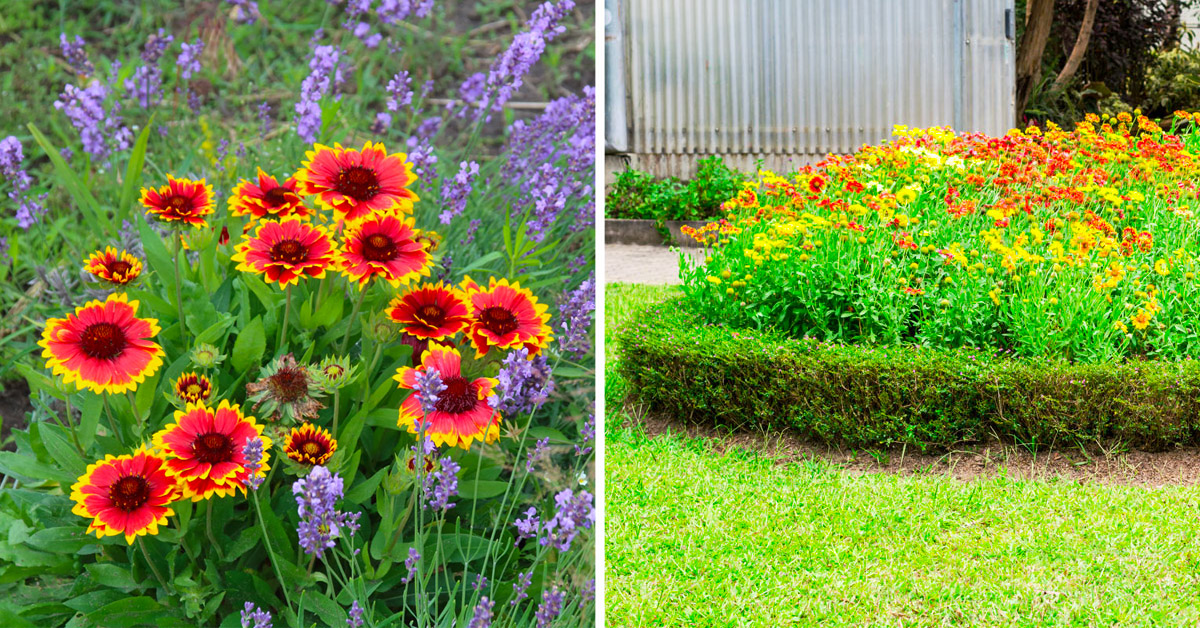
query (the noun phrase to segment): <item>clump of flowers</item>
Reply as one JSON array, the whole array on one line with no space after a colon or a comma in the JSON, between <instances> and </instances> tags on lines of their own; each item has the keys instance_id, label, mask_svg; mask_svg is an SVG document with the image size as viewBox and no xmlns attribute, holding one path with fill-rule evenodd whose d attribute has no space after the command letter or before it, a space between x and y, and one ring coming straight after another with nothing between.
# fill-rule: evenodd
<instances>
[{"instance_id":1,"label":"clump of flowers","mask_svg":"<svg viewBox=\"0 0 1200 628\"><path fill-rule=\"evenodd\" d=\"M299 364L289 352L275 360L262 370L259 380L246 385L247 402L253 402L255 411L261 410L265 415L291 422L308 420L316 417L318 411L325 406L317 399L325 394L319 383L321 378L311 367Z\"/></svg>"},{"instance_id":2,"label":"clump of flowers","mask_svg":"<svg viewBox=\"0 0 1200 628\"><path fill-rule=\"evenodd\" d=\"M301 520L297 530L304 552L320 558L327 549L334 547L338 538L355 534L359 528L358 519L361 513L346 513L336 509L336 502L343 497L343 481L341 477L328 471L325 466L314 466L307 476L296 481L292 486Z\"/></svg>"}]
</instances>

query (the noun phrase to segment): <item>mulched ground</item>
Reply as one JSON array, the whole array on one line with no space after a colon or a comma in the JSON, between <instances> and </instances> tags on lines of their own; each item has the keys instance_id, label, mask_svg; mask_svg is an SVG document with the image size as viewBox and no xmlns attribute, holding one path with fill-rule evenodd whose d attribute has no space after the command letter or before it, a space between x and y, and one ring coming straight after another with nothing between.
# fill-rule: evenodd
<instances>
[{"instance_id":1,"label":"mulched ground","mask_svg":"<svg viewBox=\"0 0 1200 628\"><path fill-rule=\"evenodd\" d=\"M12 429L26 427L26 413L33 410L29 400L30 392L26 381L19 379L4 382L3 389L0 393L0 418L2 418L2 428L0 428L0 443L5 443L8 439ZM14 450L13 444L6 444L0 449L9 450Z\"/></svg>"},{"instance_id":2,"label":"mulched ground","mask_svg":"<svg viewBox=\"0 0 1200 628\"><path fill-rule=\"evenodd\" d=\"M628 406L623 427L640 427L647 435L684 434L691 438L705 440L718 453L734 448L757 452L772 458L778 465L799 463L809 460L825 461L854 474L886 472L910 475L938 475L966 481L1003 475L1020 480L1062 480L1080 483L1095 482L1103 484L1154 487L1200 484L1200 448L1180 448L1162 452L1062 449L1033 453L1022 447L999 442L975 445L962 450L933 455L914 453L898 447L887 450L852 450L826 445L792 434L721 430L708 426L691 424L673 417L654 416Z\"/></svg>"}]
</instances>

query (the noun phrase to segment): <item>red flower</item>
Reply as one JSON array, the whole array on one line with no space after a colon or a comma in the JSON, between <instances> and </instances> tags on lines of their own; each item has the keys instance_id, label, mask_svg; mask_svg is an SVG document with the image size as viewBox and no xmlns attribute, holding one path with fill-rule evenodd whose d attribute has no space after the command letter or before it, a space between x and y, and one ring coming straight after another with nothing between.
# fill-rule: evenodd
<instances>
[{"instance_id":1,"label":"red flower","mask_svg":"<svg viewBox=\"0 0 1200 628\"><path fill-rule=\"evenodd\" d=\"M204 217L213 213L213 189L203 180L177 179L168 174L168 184L155 189L151 188L142 188L141 203L146 209L147 215L152 214L165 222L180 222L199 227L207 224Z\"/></svg>"},{"instance_id":2,"label":"red flower","mask_svg":"<svg viewBox=\"0 0 1200 628\"><path fill-rule=\"evenodd\" d=\"M269 175L259 168L257 174L257 185L248 180L243 179L234 189L229 201L231 213L236 216L250 215L256 218L271 216L282 218L293 215L304 218L312 213L304 204L302 199L296 192L296 181L294 177L286 180L281 186L274 177Z\"/></svg>"},{"instance_id":3,"label":"red flower","mask_svg":"<svg viewBox=\"0 0 1200 628\"><path fill-rule=\"evenodd\" d=\"M245 482L252 474L246 467L243 449L250 440L257 437L262 439L264 452L261 468L255 473L264 474L269 470L268 461L271 440L262 434L262 426L255 423L254 417L244 416L238 406L223 400L215 410L202 404L189 404L185 410L174 412L175 421L153 436L154 445L167 455L166 467L180 479L183 496L196 501L209 498L213 495L228 496L238 490L245 492Z\"/></svg>"},{"instance_id":4,"label":"red flower","mask_svg":"<svg viewBox=\"0 0 1200 628\"><path fill-rule=\"evenodd\" d=\"M439 394L432 413L425 415L417 393L410 394L400 407L398 425L414 434L419 434L419 424L423 423L426 435L437 445L455 446L467 449L474 440L493 442L499 435L500 414L489 405L487 400L497 383L496 379L488 378L467 379L461 375L461 355L454 348L433 345L423 354L420 366L416 368L400 367L394 377L401 389L418 390L417 375L431 368L438 370L444 388Z\"/></svg>"},{"instance_id":5,"label":"red flower","mask_svg":"<svg viewBox=\"0 0 1200 628\"><path fill-rule=\"evenodd\" d=\"M118 253L113 247L106 247L105 251L96 251L89 258L85 264L84 269L99 279L115 285L126 285L136 279L142 271L142 264L140 260L123 250Z\"/></svg>"},{"instance_id":6,"label":"red flower","mask_svg":"<svg viewBox=\"0 0 1200 628\"><path fill-rule=\"evenodd\" d=\"M130 546L137 536L158 534L158 525L166 525L168 517L175 513L167 505L179 497L177 481L167 470L164 459L143 449L139 449L131 455L106 456L104 460L89 465L85 473L72 487L71 499L76 503L71 512L86 518L94 518L87 530L98 537L123 535Z\"/></svg>"},{"instance_id":7,"label":"red flower","mask_svg":"<svg viewBox=\"0 0 1200 628\"><path fill-rule=\"evenodd\" d=\"M379 277L395 287L421 276L429 276L430 256L423 245L414 239L413 218L405 220L389 213L369 217L347 228L345 233L343 246L338 255L337 264L343 274L362 287L373 277Z\"/></svg>"},{"instance_id":8,"label":"red flower","mask_svg":"<svg viewBox=\"0 0 1200 628\"><path fill-rule=\"evenodd\" d=\"M40 342L47 365L55 375L62 375L66 384L75 382L78 389L88 388L97 393L107 392L117 394L134 389L162 365L163 349L151 340L160 330L155 319L136 318L138 301L129 302L125 294L111 294L104 303L93 300L62 319L48 319Z\"/></svg>"},{"instance_id":9,"label":"red flower","mask_svg":"<svg viewBox=\"0 0 1200 628\"><path fill-rule=\"evenodd\" d=\"M239 263L237 269L241 271L263 274L268 282L278 283L281 288L291 283L297 283L302 276L321 278L333 262L335 254L332 243L324 228L304 222L294 216L279 222L263 222L252 236L244 235L231 259Z\"/></svg>"},{"instance_id":10,"label":"red flower","mask_svg":"<svg viewBox=\"0 0 1200 628\"><path fill-rule=\"evenodd\" d=\"M376 144L368 141L361 150L343 148L339 143L332 148L317 143L306 155L308 159L294 176L301 194L315 195L318 204L335 212L339 218L351 223L361 220L374 212L394 211L411 212L414 202L420 199L408 188L418 179L404 153L388 154L383 144Z\"/></svg>"},{"instance_id":11,"label":"red flower","mask_svg":"<svg viewBox=\"0 0 1200 628\"><path fill-rule=\"evenodd\" d=\"M425 339L440 340L454 335L465 329L472 322L471 311L464 294L440 283L433 285L425 285L410 290L390 302L387 312L391 320L403 325L406 333Z\"/></svg>"},{"instance_id":12,"label":"red flower","mask_svg":"<svg viewBox=\"0 0 1200 628\"><path fill-rule=\"evenodd\" d=\"M548 324L550 317L547 311L548 305L540 304L530 290L521 288L519 283L509 284L507 279L490 278L488 288L481 288L468 277L463 280L463 289L467 292L474 319L467 333L479 357L485 356L491 347L502 349L526 347L531 358L549 345L552 333Z\"/></svg>"}]
</instances>

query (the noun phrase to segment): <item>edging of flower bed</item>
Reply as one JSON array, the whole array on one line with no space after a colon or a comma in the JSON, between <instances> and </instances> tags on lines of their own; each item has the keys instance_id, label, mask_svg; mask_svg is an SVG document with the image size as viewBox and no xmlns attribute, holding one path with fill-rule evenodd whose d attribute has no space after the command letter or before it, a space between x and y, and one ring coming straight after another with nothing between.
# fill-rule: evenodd
<instances>
[{"instance_id":1,"label":"edging of flower bed","mask_svg":"<svg viewBox=\"0 0 1200 628\"><path fill-rule=\"evenodd\" d=\"M994 439L1034 446L1066 447L1112 441L1152 451L1178 445L1200 445L1200 363L1193 361L1086 365L1047 360L1004 359L973 350L938 351L916 347L866 347L790 339L777 334L707 325L676 299L644 309L618 335L619 369L633 395L653 411L704 424L798 431L822 441L856 447L906 445L933 451Z\"/></svg>"},{"instance_id":2,"label":"edging of flower bed","mask_svg":"<svg viewBox=\"0 0 1200 628\"><path fill-rule=\"evenodd\" d=\"M659 221L644 219L605 219L605 244L614 244L664 245L664 237L658 226ZM687 247L699 247L698 243L692 238L683 234L681 230L681 226L690 226L698 229L711 221L661 221L670 236L669 245Z\"/></svg>"}]
</instances>

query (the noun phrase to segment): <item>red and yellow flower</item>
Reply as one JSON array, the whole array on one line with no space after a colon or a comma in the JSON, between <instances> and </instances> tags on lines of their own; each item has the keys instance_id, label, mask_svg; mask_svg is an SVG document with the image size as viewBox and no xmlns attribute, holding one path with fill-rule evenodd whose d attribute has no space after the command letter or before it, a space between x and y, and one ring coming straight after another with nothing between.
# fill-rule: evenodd
<instances>
[{"instance_id":1,"label":"red and yellow flower","mask_svg":"<svg viewBox=\"0 0 1200 628\"><path fill-rule=\"evenodd\" d=\"M185 403L192 404L207 402L212 395L213 390L211 382L205 375L190 372L183 374L174 382L173 386L176 397Z\"/></svg>"},{"instance_id":2,"label":"red and yellow flower","mask_svg":"<svg viewBox=\"0 0 1200 628\"><path fill-rule=\"evenodd\" d=\"M429 276L431 258L425 247L414 239L413 218L406 219L390 214L379 214L367 218L347 228L344 237L344 241L336 262L343 275L356 282L361 288L374 277L379 277L396 287L421 276Z\"/></svg>"},{"instance_id":3,"label":"red and yellow flower","mask_svg":"<svg viewBox=\"0 0 1200 628\"><path fill-rule=\"evenodd\" d=\"M117 394L133 390L148 377L153 375L162 364L163 349L151 340L160 330L156 319L136 318L138 301L128 301L125 294L112 294L102 303L97 300L90 301L62 319L48 319L39 345L43 348L42 356L47 360L47 367L56 375L62 375L66 384L75 383L78 389L88 388L97 393L107 392Z\"/></svg>"},{"instance_id":4,"label":"red and yellow flower","mask_svg":"<svg viewBox=\"0 0 1200 628\"><path fill-rule=\"evenodd\" d=\"M206 184L204 179L192 180L184 178L177 179L168 174L168 183L158 188L143 188L141 192L141 203L145 208L148 215L152 214L165 222L179 222L195 226L207 225L205 217L213 213L213 191L211 186Z\"/></svg>"},{"instance_id":5,"label":"red and yellow flower","mask_svg":"<svg viewBox=\"0 0 1200 628\"><path fill-rule=\"evenodd\" d=\"M263 222L252 235L243 235L242 242L237 245L232 259L239 263L237 270L264 275L267 281L277 283L282 288L291 283L297 283L302 276L321 278L332 264L336 254L332 242L324 228L304 222L293 216L278 222Z\"/></svg>"},{"instance_id":6,"label":"red and yellow flower","mask_svg":"<svg viewBox=\"0 0 1200 628\"><path fill-rule=\"evenodd\" d=\"M115 285L125 285L133 281L141 274L143 267L141 261L124 250L119 252L112 247L106 247L104 251L95 251L88 259L84 266L85 270L99 279Z\"/></svg>"},{"instance_id":7,"label":"red and yellow flower","mask_svg":"<svg viewBox=\"0 0 1200 628\"><path fill-rule=\"evenodd\" d=\"M305 152L308 159L295 175L298 191L303 195L316 195L316 201L321 207L334 211L338 218L353 223L375 212L395 211L410 212L418 197L409 187L418 179L404 153L388 154L383 144L368 141L361 150L347 149L336 143L332 148L317 143L312 151Z\"/></svg>"},{"instance_id":8,"label":"red and yellow flower","mask_svg":"<svg viewBox=\"0 0 1200 628\"><path fill-rule=\"evenodd\" d=\"M240 216L249 215L255 218L274 217L283 218L289 216L305 217L313 213L304 204L303 199L296 191L296 181L293 177L280 184L275 177L266 173L260 167L257 172L257 184L244 178L234 189L229 200L231 215Z\"/></svg>"},{"instance_id":9,"label":"red and yellow flower","mask_svg":"<svg viewBox=\"0 0 1200 628\"><path fill-rule=\"evenodd\" d=\"M245 465L246 461L243 450L250 440L257 437L262 439L264 453L261 467L254 473L262 475L269 471L268 463L271 440L263 434L263 427L257 424L254 417L244 415L238 405L223 400L215 409L202 404L188 404L186 409L174 412L175 421L153 436L154 445L167 456L166 464L169 471L179 478L183 495L197 502L215 495L228 496L239 490L245 493L245 482L253 474Z\"/></svg>"},{"instance_id":10,"label":"red and yellow flower","mask_svg":"<svg viewBox=\"0 0 1200 628\"><path fill-rule=\"evenodd\" d=\"M435 285L425 285L411 289L399 297L392 299L387 310L388 316L394 321L404 326L404 331L409 334L431 340L438 340L450 337L466 329L472 322L471 310L464 293L439 283Z\"/></svg>"},{"instance_id":11,"label":"red and yellow flower","mask_svg":"<svg viewBox=\"0 0 1200 628\"><path fill-rule=\"evenodd\" d=\"M493 378L466 379L461 373L461 354L453 348L433 344L423 355L420 367L400 367L394 377L400 388L414 391L402 404L399 411L398 425L414 434L419 434L418 426L422 425L427 436L437 445L455 446L467 449L475 439L489 443L498 438L501 416L487 401L498 382ZM436 369L444 386L430 414L424 414L417 392L419 386L417 376L431 368Z\"/></svg>"},{"instance_id":12,"label":"red and yellow flower","mask_svg":"<svg viewBox=\"0 0 1200 628\"><path fill-rule=\"evenodd\" d=\"M129 545L138 536L158 534L158 525L165 525L174 511L167 506L179 497L177 480L170 474L163 458L141 447L131 455L106 456L104 460L89 465L86 471L72 487L71 499L75 502L72 513L92 520L87 530L99 537L123 535Z\"/></svg>"},{"instance_id":13,"label":"red and yellow flower","mask_svg":"<svg viewBox=\"0 0 1200 628\"><path fill-rule=\"evenodd\" d=\"M284 451L288 458L299 463L307 465L324 465L337 449L337 442L328 431L311 423L306 423L301 426L290 431L285 444Z\"/></svg>"},{"instance_id":14,"label":"red and yellow flower","mask_svg":"<svg viewBox=\"0 0 1200 628\"><path fill-rule=\"evenodd\" d=\"M552 336L549 320L548 306L540 303L530 290L521 288L518 282L509 283L507 279L490 278L488 288L482 288L468 277L461 283L472 309L473 321L466 332L479 357L486 355L490 348L504 349L525 347L530 357L535 356L548 346Z\"/></svg>"}]
</instances>

